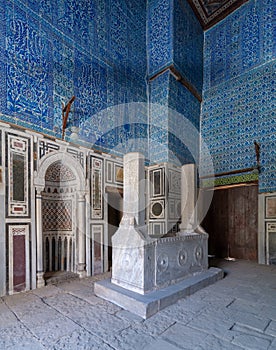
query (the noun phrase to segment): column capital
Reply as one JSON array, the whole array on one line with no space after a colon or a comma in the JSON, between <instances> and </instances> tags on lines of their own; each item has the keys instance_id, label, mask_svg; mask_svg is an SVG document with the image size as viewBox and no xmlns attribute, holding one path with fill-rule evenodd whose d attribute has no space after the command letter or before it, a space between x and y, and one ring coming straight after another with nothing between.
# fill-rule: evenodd
<instances>
[{"instance_id":1,"label":"column capital","mask_svg":"<svg viewBox=\"0 0 276 350\"><path fill-rule=\"evenodd\" d=\"M44 190L44 187L42 186L37 186L35 187L36 191L36 196L41 196L41 194Z\"/></svg>"},{"instance_id":2,"label":"column capital","mask_svg":"<svg viewBox=\"0 0 276 350\"><path fill-rule=\"evenodd\" d=\"M80 201L85 201L86 197L86 191L77 191L77 200Z\"/></svg>"}]
</instances>

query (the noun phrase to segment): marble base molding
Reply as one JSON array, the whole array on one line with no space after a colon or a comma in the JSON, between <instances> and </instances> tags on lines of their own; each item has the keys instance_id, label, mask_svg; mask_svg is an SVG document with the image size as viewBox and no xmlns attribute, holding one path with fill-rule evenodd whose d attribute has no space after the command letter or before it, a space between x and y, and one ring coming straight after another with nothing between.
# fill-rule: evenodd
<instances>
[{"instance_id":1,"label":"marble base molding","mask_svg":"<svg viewBox=\"0 0 276 350\"><path fill-rule=\"evenodd\" d=\"M223 278L224 274L223 270L211 267L207 270L186 279L176 284L142 295L121 287L112 283L110 279L100 281L95 283L94 287L94 291L96 295L117 305L128 311L129 311L145 319L147 319L166 307L175 303L180 299L190 295L201 289L210 285L218 281Z\"/></svg>"}]
</instances>

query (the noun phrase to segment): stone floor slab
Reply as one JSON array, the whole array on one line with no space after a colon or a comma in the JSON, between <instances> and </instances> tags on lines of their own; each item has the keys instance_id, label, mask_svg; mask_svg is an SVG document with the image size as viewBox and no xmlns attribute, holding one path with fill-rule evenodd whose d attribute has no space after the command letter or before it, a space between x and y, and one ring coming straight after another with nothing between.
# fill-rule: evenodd
<instances>
[{"instance_id":1,"label":"stone floor slab","mask_svg":"<svg viewBox=\"0 0 276 350\"><path fill-rule=\"evenodd\" d=\"M225 278L169 306L146 320L120 308L120 307L95 296L94 291L94 282L106 278L109 274L100 275L73 282L44 287L38 290L0 298L0 349L9 350L155 350L276 350L276 297L275 290L276 266L265 266L245 261L231 262L219 259L215 265L227 272Z\"/></svg>"},{"instance_id":2,"label":"stone floor slab","mask_svg":"<svg viewBox=\"0 0 276 350\"><path fill-rule=\"evenodd\" d=\"M240 346L245 349L252 350L266 350L270 348L271 342L268 340L257 336L246 334L238 334L240 335L236 335L233 340L233 344Z\"/></svg>"},{"instance_id":3,"label":"stone floor slab","mask_svg":"<svg viewBox=\"0 0 276 350\"><path fill-rule=\"evenodd\" d=\"M175 344L181 348L184 349L194 349L198 346L202 344L206 338L207 338L208 334L198 330L179 324L175 324L162 334L162 338L168 341L173 344Z\"/></svg>"},{"instance_id":4,"label":"stone floor slab","mask_svg":"<svg viewBox=\"0 0 276 350\"><path fill-rule=\"evenodd\" d=\"M164 340L160 340L160 339L155 341L143 348L143 350L179 350L180 348Z\"/></svg>"}]
</instances>

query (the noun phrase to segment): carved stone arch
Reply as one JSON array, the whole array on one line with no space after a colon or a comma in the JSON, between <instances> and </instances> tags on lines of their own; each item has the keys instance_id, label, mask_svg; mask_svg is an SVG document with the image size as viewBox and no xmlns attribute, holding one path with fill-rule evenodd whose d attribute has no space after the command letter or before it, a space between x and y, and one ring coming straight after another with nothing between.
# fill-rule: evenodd
<instances>
[{"instance_id":1,"label":"carved stone arch","mask_svg":"<svg viewBox=\"0 0 276 350\"><path fill-rule=\"evenodd\" d=\"M54 163L59 161L63 163L73 172L75 176L77 181L76 186L77 191L84 192L86 191L86 182L85 178L84 171L79 162L69 154L65 153L56 152L54 151L44 156L44 157L40 164L39 168L35 177L34 178L34 184L36 188L44 189L45 185L45 176L48 168Z\"/></svg>"}]
</instances>

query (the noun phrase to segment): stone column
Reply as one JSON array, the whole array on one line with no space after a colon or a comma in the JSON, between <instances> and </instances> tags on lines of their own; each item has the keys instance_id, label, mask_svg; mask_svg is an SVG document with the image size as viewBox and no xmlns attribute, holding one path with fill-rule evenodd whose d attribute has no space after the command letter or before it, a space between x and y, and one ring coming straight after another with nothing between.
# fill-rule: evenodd
<instances>
[{"instance_id":1,"label":"stone column","mask_svg":"<svg viewBox=\"0 0 276 350\"><path fill-rule=\"evenodd\" d=\"M70 271L71 258L70 253L70 237L68 237L67 242L67 271Z\"/></svg>"},{"instance_id":2,"label":"stone column","mask_svg":"<svg viewBox=\"0 0 276 350\"><path fill-rule=\"evenodd\" d=\"M196 181L195 164L187 164L182 166L181 179L181 220L180 231L192 231L195 229L196 219L196 212L195 208L196 204Z\"/></svg>"},{"instance_id":3,"label":"stone column","mask_svg":"<svg viewBox=\"0 0 276 350\"><path fill-rule=\"evenodd\" d=\"M58 251L58 236L55 236L55 271L58 271L58 258L59 260Z\"/></svg>"},{"instance_id":4,"label":"stone column","mask_svg":"<svg viewBox=\"0 0 276 350\"><path fill-rule=\"evenodd\" d=\"M145 160L143 155L137 152L133 152L125 155L124 158L124 195L123 206L124 218L129 217L134 217L137 225L140 226L145 224L145 173L144 164Z\"/></svg>"},{"instance_id":5,"label":"stone column","mask_svg":"<svg viewBox=\"0 0 276 350\"><path fill-rule=\"evenodd\" d=\"M64 271L64 261L65 257L64 246L64 237L62 237L61 242L61 271Z\"/></svg>"},{"instance_id":6,"label":"stone column","mask_svg":"<svg viewBox=\"0 0 276 350\"><path fill-rule=\"evenodd\" d=\"M51 273L52 269L52 238L53 237L49 236L49 270Z\"/></svg>"},{"instance_id":7,"label":"stone column","mask_svg":"<svg viewBox=\"0 0 276 350\"><path fill-rule=\"evenodd\" d=\"M35 287L39 288L45 285L44 277L43 262L43 241L42 220L42 197L41 193L43 189L41 188L37 188L36 199L36 228L37 250L37 274L36 272L37 280L37 286Z\"/></svg>"},{"instance_id":8,"label":"stone column","mask_svg":"<svg viewBox=\"0 0 276 350\"><path fill-rule=\"evenodd\" d=\"M80 192L78 193L77 204L77 220L78 224L77 226L78 248L78 260L77 271L80 277L81 278L86 277L86 266L85 247L86 219L86 211L85 198L85 194Z\"/></svg>"},{"instance_id":9,"label":"stone column","mask_svg":"<svg viewBox=\"0 0 276 350\"><path fill-rule=\"evenodd\" d=\"M44 236L43 239L43 248L44 246L43 251L43 262L44 272L46 272L46 241L47 237Z\"/></svg>"}]
</instances>

